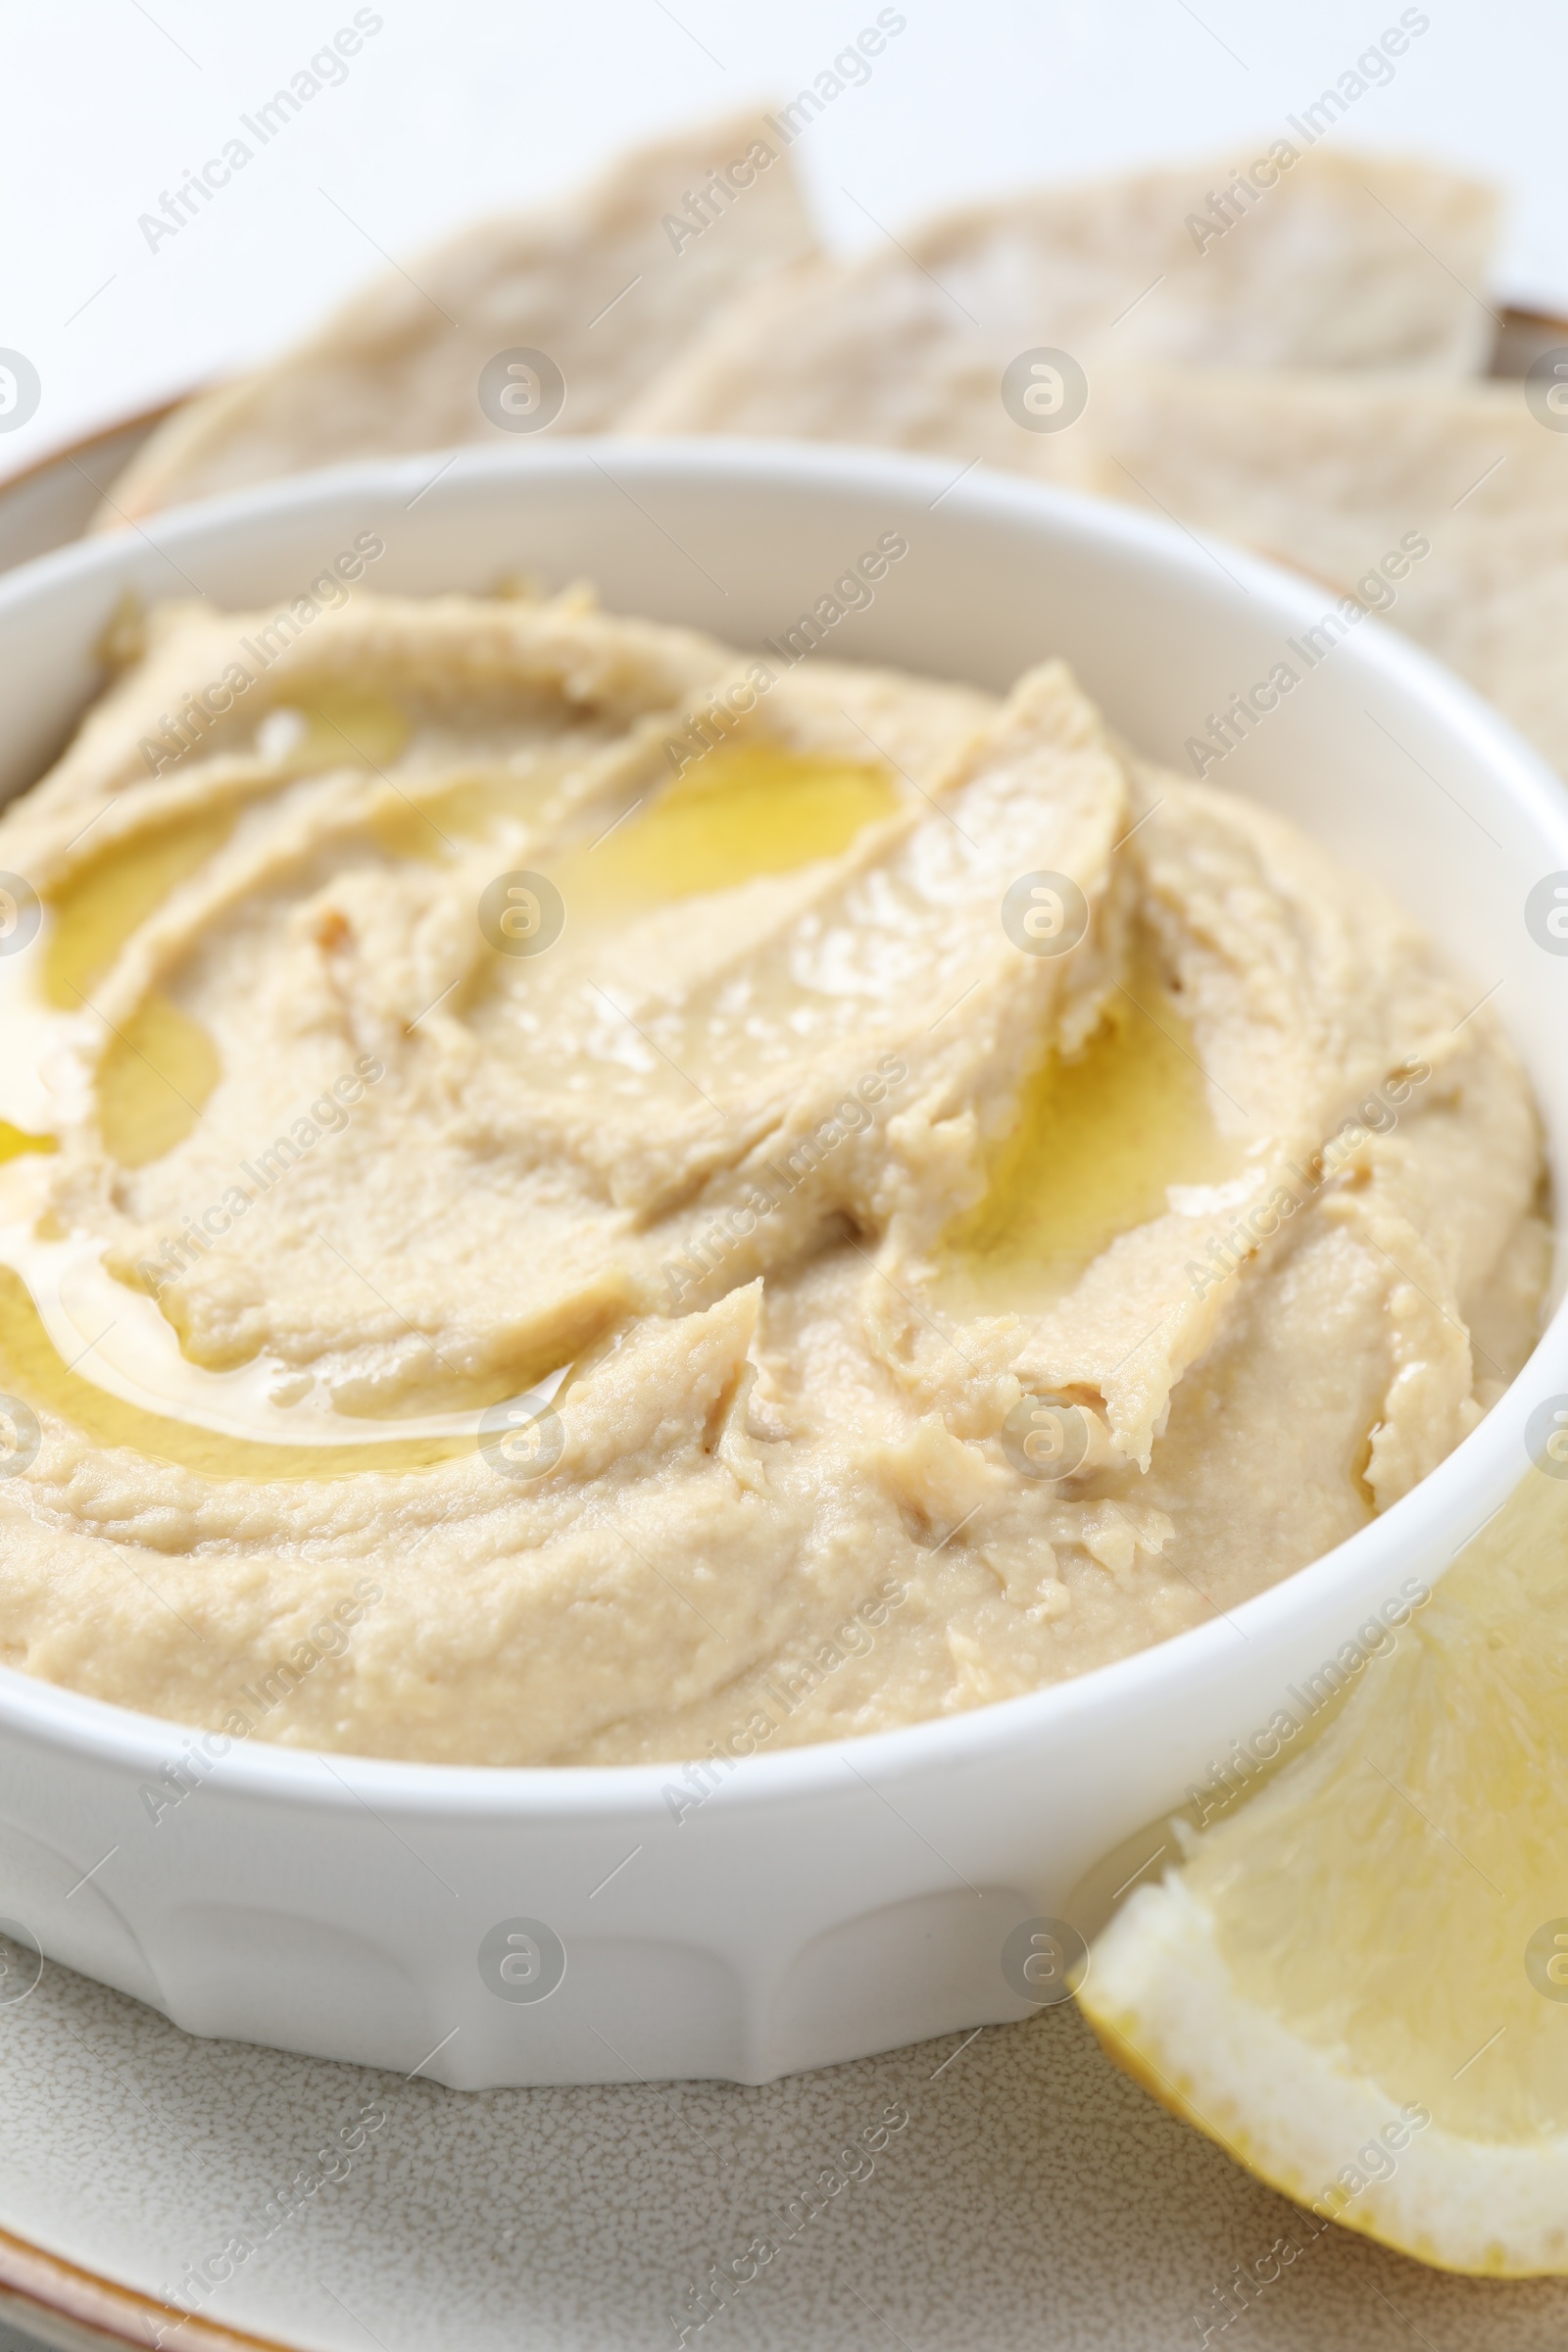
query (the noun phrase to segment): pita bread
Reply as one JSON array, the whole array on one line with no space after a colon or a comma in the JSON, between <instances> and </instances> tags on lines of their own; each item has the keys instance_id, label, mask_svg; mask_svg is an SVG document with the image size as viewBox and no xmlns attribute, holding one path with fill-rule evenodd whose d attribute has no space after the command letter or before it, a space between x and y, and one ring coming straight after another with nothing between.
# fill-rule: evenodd
<instances>
[{"instance_id":1,"label":"pita bread","mask_svg":"<svg viewBox=\"0 0 1568 2352\"><path fill-rule=\"evenodd\" d=\"M652 433L718 432L877 444L992 464L1072 482L1079 468L1078 428L1049 433L1028 431L1005 410L999 392L1002 357L974 337L922 276L905 267L886 270L821 261L799 266L742 296L627 414L623 430Z\"/></svg>"},{"instance_id":2,"label":"pita bread","mask_svg":"<svg viewBox=\"0 0 1568 2352\"><path fill-rule=\"evenodd\" d=\"M1011 462L999 452L1033 447L1029 467L1072 476L1071 432L1026 432L1001 409L998 376L1010 360L1031 347L1064 348L1086 367L1150 359L1260 368L1392 368L1454 375L1483 366L1494 321L1479 294L1494 238L1498 204L1491 189L1422 163L1312 151L1297 158L1223 229L1210 200L1232 175L1214 166L1160 170L1090 185L1049 189L946 215L899 245L889 236L855 261L811 265L744 295L651 384L626 420L629 429L756 433L880 442Z\"/></svg>"},{"instance_id":3,"label":"pita bread","mask_svg":"<svg viewBox=\"0 0 1568 2352\"><path fill-rule=\"evenodd\" d=\"M742 116L626 156L588 189L552 208L475 225L369 286L301 345L265 368L185 405L156 432L115 485L96 524L106 528L171 504L345 459L506 439L479 406L476 387L484 363L510 348L545 351L566 379L560 430L591 433L614 424L646 378L753 277L812 253L815 241L788 157L759 117ZM695 232L691 195L750 151L752 177Z\"/></svg>"},{"instance_id":4,"label":"pita bread","mask_svg":"<svg viewBox=\"0 0 1568 2352\"><path fill-rule=\"evenodd\" d=\"M1103 494L1165 511L1194 527L1249 546L1313 575L1332 597L1354 595L1437 655L1488 698L1564 773L1568 762L1568 437L1538 422L1519 383L1444 384L1406 379L1170 369L1107 372L1095 381L1081 479ZM1378 583L1383 560L1412 536L1431 546L1396 581Z\"/></svg>"}]
</instances>

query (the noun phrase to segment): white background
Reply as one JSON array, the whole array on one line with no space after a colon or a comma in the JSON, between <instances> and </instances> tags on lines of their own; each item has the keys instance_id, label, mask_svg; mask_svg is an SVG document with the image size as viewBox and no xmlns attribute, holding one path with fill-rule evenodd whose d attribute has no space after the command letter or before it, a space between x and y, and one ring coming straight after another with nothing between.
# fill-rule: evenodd
<instances>
[{"instance_id":1,"label":"white background","mask_svg":"<svg viewBox=\"0 0 1568 2352\"><path fill-rule=\"evenodd\" d=\"M41 372L43 397L31 422L0 439L0 475L21 470L54 448L275 349L383 264L477 214L564 191L626 141L706 116L795 94L876 14L877 0L377 0L383 23L335 88L324 89L177 235L151 249L136 222L352 19L357 0L71 0L49 8L7 0L0 94L0 168L7 244L0 287L0 345L22 350ZM892 225L954 198L1134 163L1205 155L1239 165L1400 17L1396 0L905 0L907 27L793 147L830 242L849 247L875 235L865 213ZM1513 299L1568 310L1568 11L1561 0L1429 0L1430 28L1328 136L1341 143L1412 148L1496 176L1514 202L1499 289Z\"/></svg>"}]
</instances>

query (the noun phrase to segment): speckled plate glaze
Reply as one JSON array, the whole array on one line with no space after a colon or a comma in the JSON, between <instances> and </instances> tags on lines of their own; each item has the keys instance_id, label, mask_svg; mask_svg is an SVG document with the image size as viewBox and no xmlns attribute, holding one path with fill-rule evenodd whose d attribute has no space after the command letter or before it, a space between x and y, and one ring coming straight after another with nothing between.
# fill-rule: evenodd
<instances>
[{"instance_id":1,"label":"speckled plate glaze","mask_svg":"<svg viewBox=\"0 0 1568 2352\"><path fill-rule=\"evenodd\" d=\"M992 2352L1161 2352L1202 2340L1268 2352L1559 2352L1568 2338L1568 2281L1479 2283L1435 2275L1333 2227L1322 2232L1110 2068L1070 2002L1034 2019L754 2088L708 2083L462 2093L419 2080L186 2036L149 2009L50 1965L33 1991L0 2009L0 2312L50 2345L167 2342L189 2352L264 2344L317 2352L637 2352L647 2347L742 2345L752 2352L943 2352L967 2344ZM1278 2269L1231 2336L1214 2293L1237 2269ZM724 2309L710 2282L714 2267L737 2278ZM230 2274L198 2297L191 2276L215 2268ZM1280 2238L1300 2246L1295 2260L1268 2259Z\"/></svg>"}]
</instances>

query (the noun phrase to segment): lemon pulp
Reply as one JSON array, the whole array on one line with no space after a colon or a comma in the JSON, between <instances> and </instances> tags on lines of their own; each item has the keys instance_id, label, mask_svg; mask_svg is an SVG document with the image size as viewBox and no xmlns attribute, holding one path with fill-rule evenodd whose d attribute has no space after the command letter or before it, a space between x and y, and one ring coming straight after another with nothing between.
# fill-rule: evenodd
<instances>
[{"instance_id":1,"label":"lemon pulp","mask_svg":"<svg viewBox=\"0 0 1568 2352\"><path fill-rule=\"evenodd\" d=\"M1297 1768L1212 1834L1190 1872L1195 1890L1216 1904L1220 1950L1242 1994L1285 2016L1311 2041L1343 2049L1356 2069L1425 2101L1437 2121L1475 2137L1511 2141L1568 2130L1568 2000L1544 1996L1527 1965L1532 1936L1568 1909L1568 1485L1532 1471L1501 1514L1451 1569L1375 1681L1332 1724ZM1304 1903L1315 1924L1309 1937L1299 1934Z\"/></svg>"},{"instance_id":2,"label":"lemon pulp","mask_svg":"<svg viewBox=\"0 0 1568 2352\"><path fill-rule=\"evenodd\" d=\"M1532 1468L1503 1509L1471 1540L1434 1593L1412 1577L1393 1602L1278 1697L1263 1752L1292 1756L1260 1789L1202 1833L1184 1869L1157 1886L1142 1886L1096 1942L1080 2000L1109 2052L1161 2098L1294 2200L1439 2267L1494 2277L1568 2273L1568 1483Z\"/></svg>"}]
</instances>

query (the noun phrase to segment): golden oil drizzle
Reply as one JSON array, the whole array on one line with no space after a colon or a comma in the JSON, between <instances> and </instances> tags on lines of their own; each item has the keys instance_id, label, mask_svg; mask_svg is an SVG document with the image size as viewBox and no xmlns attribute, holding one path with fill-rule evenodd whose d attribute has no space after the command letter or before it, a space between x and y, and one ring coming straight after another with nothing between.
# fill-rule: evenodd
<instances>
[{"instance_id":1,"label":"golden oil drizzle","mask_svg":"<svg viewBox=\"0 0 1568 2352\"><path fill-rule=\"evenodd\" d=\"M613 908L653 906L731 888L760 876L784 873L843 853L866 826L896 813L902 802L892 777L884 767L822 755L796 752L772 742L753 741L718 746L592 849L572 852L551 874L569 906Z\"/></svg>"},{"instance_id":2,"label":"golden oil drizzle","mask_svg":"<svg viewBox=\"0 0 1568 2352\"><path fill-rule=\"evenodd\" d=\"M47 896L53 920L44 959L43 992L50 1005L74 1011L132 936L181 883L197 871L230 837L237 811L224 809L206 814L185 814L160 822L132 840L110 847L74 871Z\"/></svg>"},{"instance_id":3,"label":"golden oil drizzle","mask_svg":"<svg viewBox=\"0 0 1568 2352\"><path fill-rule=\"evenodd\" d=\"M0 1163L33 1153L51 1153L58 1151L58 1140L52 1136L33 1134L17 1127L4 1119L0 1119Z\"/></svg>"},{"instance_id":4,"label":"golden oil drizzle","mask_svg":"<svg viewBox=\"0 0 1568 2352\"><path fill-rule=\"evenodd\" d=\"M306 692L288 708L296 709L305 723L305 733L291 744L284 758L290 769L318 770L358 763L380 769L396 760L406 746L411 729L408 714L388 698L370 691L333 684Z\"/></svg>"},{"instance_id":5,"label":"golden oil drizzle","mask_svg":"<svg viewBox=\"0 0 1568 2352\"><path fill-rule=\"evenodd\" d=\"M1193 1034L1144 956L1131 976L1133 990L1113 992L1104 1017L1082 1053L1067 1060L1054 1052L1037 1067L1020 1092L1012 1126L992 1148L986 1196L950 1227L944 1245L955 1273L985 1294L992 1307L1065 1291L1116 1237L1166 1213L1168 1186L1215 1184L1236 1172L1238 1150L1218 1134Z\"/></svg>"},{"instance_id":6,"label":"golden oil drizzle","mask_svg":"<svg viewBox=\"0 0 1568 2352\"><path fill-rule=\"evenodd\" d=\"M561 780L582 761L581 750L568 754L537 756L521 767L489 763L400 783L398 799L371 818L368 829L376 846L391 857L440 862L461 843L482 841L508 822L534 827L549 823Z\"/></svg>"},{"instance_id":7,"label":"golden oil drizzle","mask_svg":"<svg viewBox=\"0 0 1568 2352\"><path fill-rule=\"evenodd\" d=\"M161 992L148 994L124 1027L111 1038L98 1067L97 1097L100 1131L108 1153L123 1168L140 1168L161 1158L191 1133L221 1073L220 1056L209 1032Z\"/></svg>"},{"instance_id":8,"label":"golden oil drizzle","mask_svg":"<svg viewBox=\"0 0 1568 2352\"><path fill-rule=\"evenodd\" d=\"M475 1451L477 1441L472 1433L329 1446L294 1446L239 1439L151 1411L114 1396L65 1364L54 1346L21 1275L0 1264L0 1390L65 1420L95 1446L126 1448L146 1458L169 1462L212 1480L278 1481L326 1480L364 1472L398 1474L420 1470Z\"/></svg>"}]
</instances>

